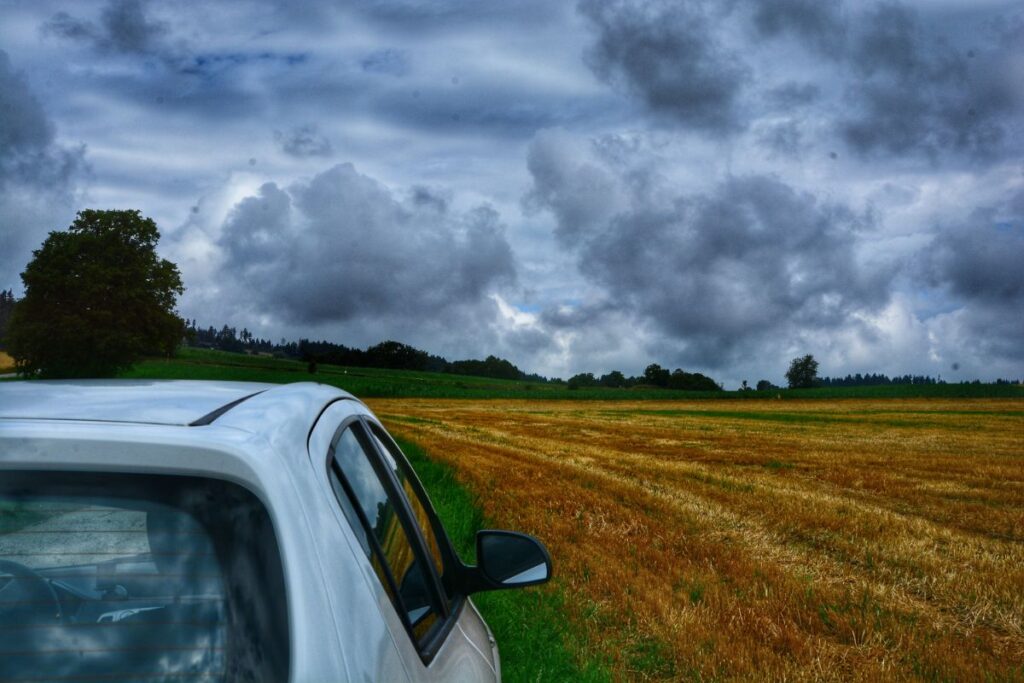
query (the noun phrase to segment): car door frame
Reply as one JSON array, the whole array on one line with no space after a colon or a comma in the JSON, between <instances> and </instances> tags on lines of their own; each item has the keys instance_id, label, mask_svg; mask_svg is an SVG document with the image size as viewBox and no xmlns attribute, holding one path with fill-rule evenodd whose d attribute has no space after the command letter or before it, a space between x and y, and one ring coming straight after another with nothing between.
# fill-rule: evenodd
<instances>
[{"instance_id":1,"label":"car door frame","mask_svg":"<svg viewBox=\"0 0 1024 683\"><path fill-rule=\"evenodd\" d=\"M429 667L454 631L465 605L466 597L457 592L449 593L437 572L406 495L373 437L373 425L395 446L397 453L389 453L406 476L424 508L438 542L446 574L453 573L452 585L456 585L462 565L422 485L411 466L386 429L372 416L357 409L355 413L346 416L333 428L326 452L315 454L309 450L312 464L322 469L328 489L326 493L340 508L344 505L330 485L330 479L336 444L346 430L357 423L365 434L365 441L355 434L384 490L392 504L409 541L416 560L424 567L431 594L439 609L439 623L432 628L429 639L421 646L413 633L407 616L389 600L411 646L418 654L422 665ZM365 533L372 537L372 532L361 512L348 484L339 472L338 477ZM353 524L345 510L339 509L340 516L348 525ZM393 587L397 591L397 584L388 565L384 562ZM371 552L378 553L374 539L370 539ZM360 547L361 557L367 558ZM381 590L386 590L381 582Z\"/></svg>"}]
</instances>

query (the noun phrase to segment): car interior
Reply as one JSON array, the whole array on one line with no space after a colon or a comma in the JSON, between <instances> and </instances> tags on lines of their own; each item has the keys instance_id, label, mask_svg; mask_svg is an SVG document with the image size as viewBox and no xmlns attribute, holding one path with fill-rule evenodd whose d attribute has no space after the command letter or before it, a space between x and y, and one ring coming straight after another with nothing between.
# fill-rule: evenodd
<instances>
[{"instance_id":1,"label":"car interior","mask_svg":"<svg viewBox=\"0 0 1024 683\"><path fill-rule=\"evenodd\" d=\"M53 474L40 475L39 482L22 473L22 487L0 487L0 675L0 681L45 680L159 680L190 681L281 680L287 676L287 620L280 560L266 512L255 498L235 485L178 477L127 477L133 484L124 488L87 481L53 486Z\"/></svg>"}]
</instances>

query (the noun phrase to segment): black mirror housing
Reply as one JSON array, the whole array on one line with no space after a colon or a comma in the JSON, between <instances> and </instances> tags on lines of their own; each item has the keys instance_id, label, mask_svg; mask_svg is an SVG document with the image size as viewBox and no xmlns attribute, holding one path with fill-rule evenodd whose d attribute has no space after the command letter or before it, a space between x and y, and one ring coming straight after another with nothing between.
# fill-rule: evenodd
<instances>
[{"instance_id":1,"label":"black mirror housing","mask_svg":"<svg viewBox=\"0 0 1024 683\"><path fill-rule=\"evenodd\" d=\"M547 582L552 577L552 564L550 555L544 545L537 539L526 534L501 530L482 530L477 533L476 541L478 566L470 568L465 582L466 594L484 591L526 587Z\"/></svg>"}]
</instances>

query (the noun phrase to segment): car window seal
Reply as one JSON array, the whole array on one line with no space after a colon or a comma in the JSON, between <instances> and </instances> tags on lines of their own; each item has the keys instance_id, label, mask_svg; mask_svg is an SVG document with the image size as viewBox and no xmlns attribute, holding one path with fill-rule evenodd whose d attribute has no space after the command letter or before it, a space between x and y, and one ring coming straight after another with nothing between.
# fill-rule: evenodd
<instances>
[{"instance_id":1,"label":"car window seal","mask_svg":"<svg viewBox=\"0 0 1024 683\"><path fill-rule=\"evenodd\" d=\"M444 566L444 576L441 577L443 586L445 576L457 573L462 563L446 530L437 514L434 506L414 469L401 449L383 426L373 420L363 417L373 432L384 444L386 448L389 443L403 457L395 459L417 497L424 508L442 554L442 559ZM457 596L453 591L450 597L454 600ZM445 587L446 597L449 591Z\"/></svg>"},{"instance_id":2,"label":"car window seal","mask_svg":"<svg viewBox=\"0 0 1024 683\"><path fill-rule=\"evenodd\" d=\"M375 455L371 462L387 493L396 503L396 511L414 552L427 574L429 590L437 604L439 620L447 620L450 615L448 597L433 562L428 546L414 514L411 505L398 480L394 470L390 469L383 453L374 441L370 421L363 417L360 422L362 433L354 432L366 449L367 445L372 451L368 456Z\"/></svg>"}]
</instances>

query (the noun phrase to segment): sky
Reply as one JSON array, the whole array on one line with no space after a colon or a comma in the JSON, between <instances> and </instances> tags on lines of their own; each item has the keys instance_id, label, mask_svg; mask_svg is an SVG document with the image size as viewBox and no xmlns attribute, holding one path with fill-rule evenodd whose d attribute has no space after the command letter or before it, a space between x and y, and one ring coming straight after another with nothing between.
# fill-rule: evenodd
<instances>
[{"instance_id":1,"label":"sky","mask_svg":"<svg viewBox=\"0 0 1024 683\"><path fill-rule=\"evenodd\" d=\"M179 265L186 288L178 312L204 326L230 324L270 339L317 338L361 347L391 338L454 359L500 355L526 371L564 378L579 372L640 374L648 363L703 372L730 387L765 378L780 385L791 358L812 353L826 376L873 372L926 374L950 381L1024 377L1024 10L1017 1L642 0L428 0L34 1L0 0L0 287L21 292L19 274L49 231L66 229L80 209L137 209L158 222L161 254Z\"/></svg>"}]
</instances>

